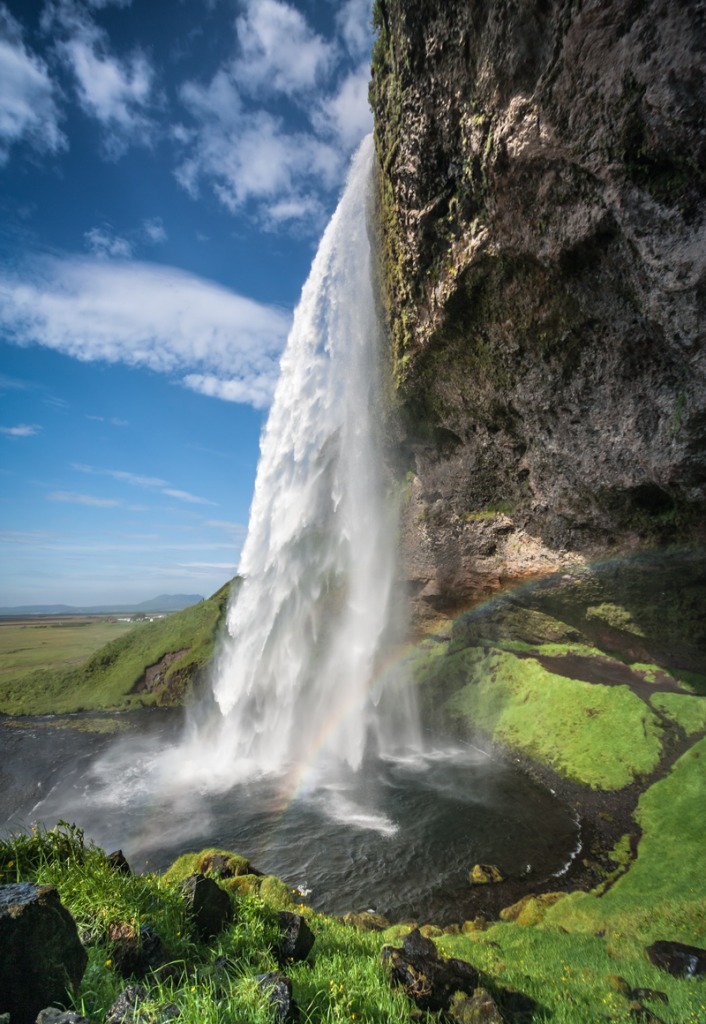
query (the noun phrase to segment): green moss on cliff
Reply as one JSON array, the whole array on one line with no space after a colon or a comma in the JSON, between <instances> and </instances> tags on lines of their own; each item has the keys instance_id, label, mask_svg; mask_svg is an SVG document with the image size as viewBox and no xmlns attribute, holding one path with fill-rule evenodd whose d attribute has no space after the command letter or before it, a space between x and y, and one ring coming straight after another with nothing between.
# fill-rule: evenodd
<instances>
[{"instance_id":1,"label":"green moss on cliff","mask_svg":"<svg viewBox=\"0 0 706 1024\"><path fill-rule=\"evenodd\" d=\"M441 657L437 654L418 667L427 714L433 714L438 724L449 719L464 735L476 733L547 766L572 781L607 790L618 789L651 772L659 762L662 751L662 728L658 716L626 686L607 686L554 675L536 661L493 648L474 648Z\"/></svg>"}]
</instances>

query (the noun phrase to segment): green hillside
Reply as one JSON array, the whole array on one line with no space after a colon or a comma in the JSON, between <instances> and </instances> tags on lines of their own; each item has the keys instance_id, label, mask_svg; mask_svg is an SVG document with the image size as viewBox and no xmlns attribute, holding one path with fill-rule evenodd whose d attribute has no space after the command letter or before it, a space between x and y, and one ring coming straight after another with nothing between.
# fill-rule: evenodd
<instances>
[{"instance_id":1,"label":"green hillside","mask_svg":"<svg viewBox=\"0 0 706 1024\"><path fill-rule=\"evenodd\" d=\"M197 682L201 672L212 658L217 638L224 618L231 587L229 583L208 599L165 618L137 625L126 633L103 646L77 668L37 671L20 678L0 681L0 713L11 715L32 715L103 710L118 710L149 705L166 706L182 702Z\"/></svg>"}]
</instances>

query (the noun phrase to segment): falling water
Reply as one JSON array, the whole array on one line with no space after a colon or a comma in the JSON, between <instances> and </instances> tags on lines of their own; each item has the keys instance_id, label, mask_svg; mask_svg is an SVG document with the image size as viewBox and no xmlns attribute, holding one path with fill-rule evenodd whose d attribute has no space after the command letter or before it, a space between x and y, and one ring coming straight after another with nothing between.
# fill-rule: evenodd
<instances>
[{"instance_id":1,"label":"falling water","mask_svg":"<svg viewBox=\"0 0 706 1024\"><path fill-rule=\"evenodd\" d=\"M173 732L152 710L118 743L62 730L11 730L15 752L9 810L16 823L76 821L105 849L123 848L134 868L165 867L181 852L215 845L242 852L260 867L312 892L312 905L337 913L373 905L390 916L469 915L468 865L474 862L501 862L510 873L540 870L540 878L564 869L577 845L576 824L550 796L472 747L422 751L411 694L393 647L395 510L385 487L377 445L380 373L378 327L371 285L371 256L366 219L371 197L372 143L368 138L354 161L346 191L325 233L296 312L270 417L264 435L249 529L240 568L243 579L229 610L228 633L216 664L212 695L193 708L186 735Z\"/></svg>"},{"instance_id":2,"label":"falling water","mask_svg":"<svg viewBox=\"0 0 706 1024\"><path fill-rule=\"evenodd\" d=\"M380 678L380 646L390 619L395 563L395 514L382 480L376 418L379 402L379 329L372 284L371 250L366 218L371 198L373 143L368 137L355 157L344 194L325 232L302 293L281 365L281 374L263 438L249 528L238 573L244 578L228 612L228 637L218 662L212 691L218 706L217 722L198 732L219 775L234 778L340 761L357 769L369 743L382 755L393 742L398 748L416 742L415 718L409 692L398 677Z\"/></svg>"}]
</instances>

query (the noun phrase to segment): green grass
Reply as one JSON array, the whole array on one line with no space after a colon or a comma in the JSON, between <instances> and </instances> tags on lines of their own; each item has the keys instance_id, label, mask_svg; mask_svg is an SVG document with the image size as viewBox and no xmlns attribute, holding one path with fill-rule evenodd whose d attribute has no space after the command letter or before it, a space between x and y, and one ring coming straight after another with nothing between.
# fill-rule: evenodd
<instances>
[{"instance_id":1,"label":"green grass","mask_svg":"<svg viewBox=\"0 0 706 1024\"><path fill-rule=\"evenodd\" d=\"M644 832L636 860L609 892L565 895L539 915L536 927L502 921L486 930L436 936L438 953L463 958L482 971L482 982L501 1003L510 988L531 998L537 1006L522 1024L625 1024L632 1020L629 990L640 987L665 992L669 1004L642 998L665 1024L698 1024L706 1019L706 980L676 979L650 965L643 951L656 938L674 938L697 944L706 940L702 882L706 868L700 813L706 764L706 740L678 761L671 775L652 787L642 798L638 814ZM151 924L160 936L177 971L171 980L146 979L150 1000L143 1007L148 1020L158 1021L160 1005L176 1003L182 1024L235 1022L239 1024L271 1024L274 1015L254 976L276 969L277 901L262 894L233 891L233 923L217 938L203 944L191 932L178 885L193 867L204 866L215 850L188 855L166 875L125 876L109 866L102 851L85 843L79 828L62 823L55 829L11 837L0 844L0 882L26 880L55 885L88 944L89 965L73 1004L94 1024L99 1024L126 982L115 973L106 931L111 923ZM398 925L381 934L365 932L302 907L317 941L307 962L286 965L304 1024L410 1024L414 1020L437 1022L437 1015L420 1015L402 993L391 988L379 956L384 942L398 944L410 926ZM217 958L226 956L234 969L223 971ZM235 858L237 868L247 865L243 858Z\"/></svg>"},{"instance_id":2,"label":"green grass","mask_svg":"<svg viewBox=\"0 0 706 1024\"><path fill-rule=\"evenodd\" d=\"M642 794L635 817L643 831L636 860L629 870L601 897L580 893L570 895L547 912L546 921L549 925L566 927L573 931L591 932L601 930L622 946L641 946L659 938L668 938L703 945L706 941L706 892L703 887L706 874L706 844L704 840L704 794L706 790L706 740L702 739L681 757L670 774Z\"/></svg>"},{"instance_id":3,"label":"green grass","mask_svg":"<svg viewBox=\"0 0 706 1024\"><path fill-rule=\"evenodd\" d=\"M55 885L83 935L91 937L88 945L89 965L73 1004L94 1024L99 1024L126 982L115 973L106 929L112 923L129 922L136 927L149 922L160 936L177 971L172 980L146 979L151 1001L144 1007L158 1018L159 1006L173 1001L179 1008L183 1024L223 1024L271 1024L274 1015L266 997L258 988L254 976L278 969L273 951L279 936L276 918L278 899L269 902L266 892L233 894L234 920L220 936L204 945L191 934L179 886L179 871L165 875L125 876L109 866L102 850L84 844L81 830L62 822L56 829L15 836L0 843L0 882L23 880ZM379 957L383 940L380 934L365 933L304 908L316 940L313 954L306 963L288 963L286 971L293 981L294 997L302 1012L302 1024L334 1024L355 1021L369 1024L408 1023L413 1020L412 1006L403 995L391 989ZM227 957L234 969L225 972L217 963L219 957Z\"/></svg>"},{"instance_id":4,"label":"green grass","mask_svg":"<svg viewBox=\"0 0 706 1024\"><path fill-rule=\"evenodd\" d=\"M105 644L121 636L133 628L132 623L118 622L101 618L89 620L81 619L44 620L0 623L0 686L22 680L29 673L39 670L75 667Z\"/></svg>"},{"instance_id":5,"label":"green grass","mask_svg":"<svg viewBox=\"0 0 706 1024\"><path fill-rule=\"evenodd\" d=\"M676 721L685 731L689 736L706 729L706 701L703 697L670 693L657 693L651 699L651 704L672 720Z\"/></svg>"},{"instance_id":6,"label":"green grass","mask_svg":"<svg viewBox=\"0 0 706 1024\"><path fill-rule=\"evenodd\" d=\"M15 681L0 679L0 713L15 715L59 714L79 711L118 710L157 703L165 704L178 702L213 656L215 643L224 614L230 589L228 584L207 600L161 619L138 625L93 653L81 666L69 669L37 671ZM133 692L148 667L157 664L167 653L184 652L166 671L164 681L156 693Z\"/></svg>"},{"instance_id":7,"label":"green grass","mask_svg":"<svg viewBox=\"0 0 706 1024\"><path fill-rule=\"evenodd\" d=\"M531 658L518 658L510 652L491 648L471 648L442 657L439 652L429 653L415 668L426 693L422 696L427 706L442 703L434 709L439 717L450 719L462 732L477 732L552 769L564 777L595 788L618 789L653 770L660 760L662 729L658 716L626 686L608 686L588 683L553 674Z\"/></svg>"}]
</instances>

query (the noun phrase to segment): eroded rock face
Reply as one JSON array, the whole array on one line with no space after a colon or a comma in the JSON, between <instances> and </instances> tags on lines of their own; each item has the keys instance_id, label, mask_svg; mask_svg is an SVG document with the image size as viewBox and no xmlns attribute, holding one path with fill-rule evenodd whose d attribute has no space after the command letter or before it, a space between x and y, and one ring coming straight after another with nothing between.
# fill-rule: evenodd
<instances>
[{"instance_id":1,"label":"eroded rock face","mask_svg":"<svg viewBox=\"0 0 706 1024\"><path fill-rule=\"evenodd\" d=\"M39 1011L55 1003L65 1003L73 990L77 989L86 967L87 955L80 942L74 920L62 904L57 890L52 886L41 886L31 883L0 885L0 1013L9 1012L13 1024L34 1024Z\"/></svg>"},{"instance_id":2,"label":"eroded rock face","mask_svg":"<svg viewBox=\"0 0 706 1024\"><path fill-rule=\"evenodd\" d=\"M706 14L699 0L573 4L565 0L425 4L422 0L379 0L371 93L376 118L384 288L388 305L396 386L390 415L391 449L408 484L402 534L404 571L419 617L453 610L518 581L561 568L584 557L666 541L702 538L706 495L706 226L704 218L706 191Z\"/></svg>"}]
</instances>

